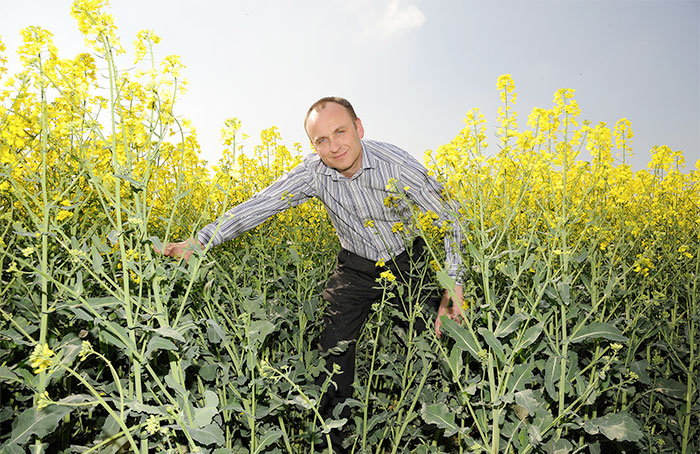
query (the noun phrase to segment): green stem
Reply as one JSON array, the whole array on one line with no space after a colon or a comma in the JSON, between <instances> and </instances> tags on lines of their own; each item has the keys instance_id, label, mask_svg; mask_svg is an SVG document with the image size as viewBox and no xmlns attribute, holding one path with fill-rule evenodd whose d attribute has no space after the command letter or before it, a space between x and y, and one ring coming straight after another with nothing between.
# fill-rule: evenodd
<instances>
[{"instance_id":1,"label":"green stem","mask_svg":"<svg viewBox=\"0 0 700 454\"><path fill-rule=\"evenodd\" d=\"M41 262L40 264L42 277L49 274L48 267L48 239L50 210L48 197L47 170L48 138L47 112L45 87L42 81L41 84L41 181L43 214L42 223L40 230L41 238ZM41 277L41 310L40 323L39 344L43 345L47 344L48 325L48 278ZM47 374L42 371L39 375L39 381L34 400L35 406L38 401L39 396L46 390L47 382ZM43 79L43 70L41 60L41 55L38 56L40 77ZM41 441L37 439L35 446L39 449L41 445Z\"/></svg>"},{"instance_id":2,"label":"green stem","mask_svg":"<svg viewBox=\"0 0 700 454\"><path fill-rule=\"evenodd\" d=\"M73 369L63 364L60 364L61 367L80 381L90 392L95 397L98 402L112 417L122 430L122 431L126 436L133 452L137 454L141 452L140 451L134 439L131 435L131 430L126 425L124 421L107 403L96 389L84 378Z\"/></svg>"},{"instance_id":3,"label":"green stem","mask_svg":"<svg viewBox=\"0 0 700 454\"><path fill-rule=\"evenodd\" d=\"M377 326L375 335L369 374L367 380L363 410L363 421L362 444L362 452L367 452L367 448L366 444L367 440L367 423L368 417L369 397L372 385L372 381L374 377L374 373L376 361L376 356L379 342L379 337L382 325L383 315L383 309L386 296L386 284L384 287L380 305L379 304Z\"/></svg>"}]
</instances>

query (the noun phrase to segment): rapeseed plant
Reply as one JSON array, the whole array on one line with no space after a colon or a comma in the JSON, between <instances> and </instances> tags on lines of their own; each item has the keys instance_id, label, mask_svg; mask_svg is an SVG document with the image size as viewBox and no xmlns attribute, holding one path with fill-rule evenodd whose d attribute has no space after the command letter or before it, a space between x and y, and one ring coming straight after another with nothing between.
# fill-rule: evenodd
<instances>
[{"instance_id":1,"label":"rapeseed plant","mask_svg":"<svg viewBox=\"0 0 700 454\"><path fill-rule=\"evenodd\" d=\"M147 452L158 443L184 451L206 446L262 452L272 446L292 452L308 448L308 427L326 428L340 421L319 421L315 406L324 390L312 384L320 363L311 343L319 328L320 283L328 276L337 244L323 207L314 201L291 209L187 267L154 258L150 244L188 236L233 205L242 202L300 163L305 150L299 143L287 148L275 126L263 131L251 149L236 117L225 120L222 129L223 158L216 164L202 160L194 126L175 113L178 96L186 86L185 66L176 55L157 58L158 35L145 29L134 40L135 70L118 73L112 56L124 52L105 0L76 0L71 11L92 52L61 59L48 31L33 26L23 31L22 72L7 78L4 44L0 40L0 209L3 213L0 229L3 326L0 344L3 389L28 422L39 411L67 409L87 395L70 395L77 382L90 392L80 404L92 408L78 418L57 417L50 428L36 433L35 450L61 425L79 424L93 412L120 425L113 439L135 452ZM499 452L581 449L607 427L625 428L620 438L640 449L666 445L685 453L697 446L698 358L698 312L700 161L688 172L682 152L662 146L652 148L647 168L634 172L628 163L634 135L630 121L622 117L613 127L584 121L572 89L557 90L550 108L535 107L519 126L515 82L505 73L495 83L501 101L494 144L487 143L486 118L478 109L469 110L453 141L425 154L426 165L441 183L459 216L458 226L436 225L437 213L413 213L415 223L397 222L392 231L425 236L430 247L451 228L464 228L464 325L448 320L442 341L392 328L383 313L394 310L384 304L361 342L369 342L368 367L360 365L362 417L353 423L362 430L356 444L364 449L400 451L408 439L413 448ZM101 449L100 428L71 426L93 450ZM394 293L406 291L381 260L379 284ZM394 206L408 189L389 180L386 206ZM103 71L94 54L109 66L110 100L97 87ZM444 276L443 257L434 252L427 270ZM617 411L632 413L643 423L644 440L632 422ZM32 440L11 437L7 443L25 446ZM431 440L425 439L425 426L437 429ZM27 361L34 375L19 374ZM81 372L70 366L77 358Z\"/></svg>"}]
</instances>

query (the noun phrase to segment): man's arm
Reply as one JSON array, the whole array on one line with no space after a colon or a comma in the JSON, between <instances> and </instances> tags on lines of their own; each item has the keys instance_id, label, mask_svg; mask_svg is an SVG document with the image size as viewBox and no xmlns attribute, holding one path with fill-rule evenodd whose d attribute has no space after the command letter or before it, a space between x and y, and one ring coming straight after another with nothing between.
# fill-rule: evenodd
<instances>
[{"instance_id":1,"label":"man's arm","mask_svg":"<svg viewBox=\"0 0 700 454\"><path fill-rule=\"evenodd\" d=\"M203 250L210 248L236 237L245 232L254 228L272 216L287 209L292 206L297 206L315 195L308 168L303 163L298 166L266 188L257 193L246 201L230 209L215 221L201 229L198 233L197 238L190 238L184 241L168 243L163 249L162 254L175 258L183 258L187 261L197 246Z\"/></svg>"},{"instance_id":2,"label":"man's arm","mask_svg":"<svg viewBox=\"0 0 700 454\"><path fill-rule=\"evenodd\" d=\"M439 215L438 222L448 221L451 225L451 231L445 235L444 243L447 261L447 274L455 281L454 298L450 298L450 289L445 289L438 312L438 316L435 322L435 329L437 336L441 336L440 329L442 322L440 317L444 315L455 321L460 321L464 318L463 305L463 289L459 271L462 264L460 249L463 238L462 230L459 224L457 207L443 192L443 188L436 179L428 174L427 169L411 157L409 162L402 167L402 176L407 181L411 181L413 185L406 188L408 196L418 207L422 212L432 211Z\"/></svg>"},{"instance_id":3,"label":"man's arm","mask_svg":"<svg viewBox=\"0 0 700 454\"><path fill-rule=\"evenodd\" d=\"M445 235L444 241L447 263L447 274L459 284L461 284L459 270L462 264L460 249L463 239L463 234L458 217L458 208L453 200L450 200L449 196L443 193L443 187L434 177L430 175L426 168L413 157L405 153L404 161L401 166L401 175L400 182L408 197L417 207L423 213L431 211L439 216L434 224L438 225L443 222L449 222L451 226L450 232Z\"/></svg>"}]
</instances>

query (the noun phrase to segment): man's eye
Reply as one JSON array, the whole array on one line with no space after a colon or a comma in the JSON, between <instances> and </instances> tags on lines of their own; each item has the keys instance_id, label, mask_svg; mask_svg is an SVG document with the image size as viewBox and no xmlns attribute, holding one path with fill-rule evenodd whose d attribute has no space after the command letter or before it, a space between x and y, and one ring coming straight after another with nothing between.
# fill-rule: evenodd
<instances>
[{"instance_id":1,"label":"man's eye","mask_svg":"<svg viewBox=\"0 0 700 454\"><path fill-rule=\"evenodd\" d=\"M335 133L338 135L342 135L345 131L343 130L339 130Z\"/></svg>"}]
</instances>

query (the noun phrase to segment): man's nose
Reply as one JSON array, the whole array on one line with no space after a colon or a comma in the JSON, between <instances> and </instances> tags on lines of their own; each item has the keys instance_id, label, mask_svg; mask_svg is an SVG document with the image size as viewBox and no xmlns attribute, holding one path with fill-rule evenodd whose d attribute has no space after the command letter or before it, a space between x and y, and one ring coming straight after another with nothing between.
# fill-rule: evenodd
<instances>
[{"instance_id":1,"label":"man's nose","mask_svg":"<svg viewBox=\"0 0 700 454\"><path fill-rule=\"evenodd\" d=\"M336 138L332 137L330 139L329 137L330 149L333 153L334 152L338 151L340 148L340 144L338 140Z\"/></svg>"}]
</instances>

